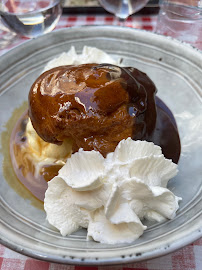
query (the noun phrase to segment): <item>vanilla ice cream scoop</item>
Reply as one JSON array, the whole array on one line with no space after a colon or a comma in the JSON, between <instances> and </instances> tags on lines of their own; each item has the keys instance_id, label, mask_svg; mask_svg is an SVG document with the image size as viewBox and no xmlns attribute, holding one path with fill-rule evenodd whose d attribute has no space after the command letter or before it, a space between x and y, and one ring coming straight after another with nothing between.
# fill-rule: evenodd
<instances>
[{"instance_id":1,"label":"vanilla ice cream scoop","mask_svg":"<svg viewBox=\"0 0 202 270\"><path fill-rule=\"evenodd\" d=\"M28 143L30 152L32 152L33 156L38 160L36 161L41 161L46 159L59 160L65 160L71 155L72 151L72 143L70 138L68 138L64 141L62 145L57 145L48 143L41 139L35 131L29 117L28 122L26 128L25 135L27 138Z\"/></svg>"},{"instance_id":2,"label":"vanilla ice cream scoop","mask_svg":"<svg viewBox=\"0 0 202 270\"><path fill-rule=\"evenodd\" d=\"M165 159L159 147L150 142L142 141L134 141L130 138L120 142L113 153L109 153L106 158L102 157L99 152L93 151L85 151L81 149L70 157L57 176L52 179L48 184L48 188L45 195L44 206L47 216L47 220L60 231L63 236L70 234L82 227L87 228L87 238L103 243L109 244L128 243L133 241L140 237L146 228L141 221L144 218L150 220L161 221L174 218L178 207L178 202L181 198L174 195L166 186L169 179L177 174L177 165L169 160Z\"/></svg>"}]
</instances>

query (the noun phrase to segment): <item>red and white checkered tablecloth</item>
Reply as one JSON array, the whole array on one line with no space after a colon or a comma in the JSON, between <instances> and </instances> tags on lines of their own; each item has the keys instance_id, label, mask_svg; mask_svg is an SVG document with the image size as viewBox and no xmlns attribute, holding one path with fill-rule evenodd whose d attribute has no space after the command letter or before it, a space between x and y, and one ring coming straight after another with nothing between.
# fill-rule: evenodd
<instances>
[{"instance_id":1,"label":"red and white checkered tablecloth","mask_svg":"<svg viewBox=\"0 0 202 270\"><path fill-rule=\"evenodd\" d=\"M121 24L114 16L110 15L104 16L100 15L94 16L80 15L72 15L70 16L62 16L56 28L57 29L65 28L73 26L88 25L119 25ZM147 30L149 31L153 31L155 27L157 18L156 16L132 16L127 19L127 21L122 25L129 27L130 27ZM27 38L21 38L17 36L13 40L12 44L5 49L0 49L0 55L4 54L5 52L27 40ZM0 30L0 39L4 37L2 36L7 33L5 32L1 32Z\"/></svg>"},{"instance_id":2,"label":"red and white checkered tablecloth","mask_svg":"<svg viewBox=\"0 0 202 270\"><path fill-rule=\"evenodd\" d=\"M102 266L96 267L63 265L36 260L17 253L1 245L0 246L0 270L130 270L134 269L139 270L202 270L202 239L199 240L171 254L158 258L142 262L125 265L113 266ZM105 24L112 25L118 25L119 23L114 16L106 15L104 16L100 15L98 16L73 15L69 16L62 16L57 26L57 29L73 26L86 25L101 25ZM157 17L155 16L132 16L123 24L125 26L154 31ZM6 49L0 50L0 55L4 54L7 51L23 42L27 38L17 38L13 42L13 44ZM2 34L0 34L0 39L2 38Z\"/></svg>"}]
</instances>

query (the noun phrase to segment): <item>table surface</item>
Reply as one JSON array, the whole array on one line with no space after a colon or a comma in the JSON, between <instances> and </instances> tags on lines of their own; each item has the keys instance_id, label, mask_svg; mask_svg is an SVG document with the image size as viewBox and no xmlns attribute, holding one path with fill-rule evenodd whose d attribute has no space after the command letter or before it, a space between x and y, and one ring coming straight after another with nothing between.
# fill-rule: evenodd
<instances>
[{"instance_id":1,"label":"table surface","mask_svg":"<svg viewBox=\"0 0 202 270\"><path fill-rule=\"evenodd\" d=\"M36 260L17 253L1 245L0 246L0 270L71 270L130 270L134 269L139 270L148 270L146 269L155 270L202 270L202 239L199 240L171 254L158 258L142 262L125 265L111 266L102 266L96 267L63 265ZM56 28L57 29L73 26L86 25L101 25L105 24L112 25L118 25L119 23L115 17L110 15L89 16L85 15L70 15L68 16L62 16ZM157 18L156 16L147 16L132 16L123 24L126 26L150 31L154 31ZM12 48L22 43L28 39L16 37L13 42L8 48L0 50L0 56ZM2 37L4 33L0 34L0 40Z\"/></svg>"}]
</instances>

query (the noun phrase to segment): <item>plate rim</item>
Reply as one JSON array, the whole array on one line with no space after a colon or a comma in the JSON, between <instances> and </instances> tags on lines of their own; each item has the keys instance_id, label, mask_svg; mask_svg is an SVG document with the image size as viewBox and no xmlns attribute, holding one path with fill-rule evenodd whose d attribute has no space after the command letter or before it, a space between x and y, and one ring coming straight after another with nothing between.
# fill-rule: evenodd
<instances>
[{"instance_id":1,"label":"plate rim","mask_svg":"<svg viewBox=\"0 0 202 270\"><path fill-rule=\"evenodd\" d=\"M113 266L114 265L118 265L122 264L123 265L157 258L165 256L174 252L192 243L202 237L202 225L201 228L193 232L185 238L187 240L183 242L183 245L179 240L173 243L172 247L167 247L166 249L161 247L155 250L155 253L149 254L143 256L136 254L135 258L132 256L127 258L123 257L113 259L111 258L105 258L101 260L97 260L96 258L93 260L84 259L83 257L79 258L74 258L70 256L58 256L48 255L44 253L40 252L40 254L36 251L31 250L24 247L17 246L9 241L7 241L0 237L0 243L6 247L16 252L29 257L35 259L52 263L58 263L66 265L71 265L94 266L98 266L102 265L105 266L109 265Z\"/></svg>"}]
</instances>

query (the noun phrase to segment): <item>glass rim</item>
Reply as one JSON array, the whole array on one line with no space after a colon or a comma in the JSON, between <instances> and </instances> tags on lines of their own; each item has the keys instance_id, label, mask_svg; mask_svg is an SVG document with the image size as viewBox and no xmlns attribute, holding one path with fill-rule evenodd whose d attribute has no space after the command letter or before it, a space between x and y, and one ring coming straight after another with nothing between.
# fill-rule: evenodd
<instances>
[{"instance_id":1,"label":"glass rim","mask_svg":"<svg viewBox=\"0 0 202 270\"><path fill-rule=\"evenodd\" d=\"M200 10L202 11L202 1L200 0L201 1L197 0L192 1L194 0L192 0L190 4L190 1L188 0L181 1L179 0L159 0L159 5L161 5L159 6L172 4L180 7L188 7L193 9ZM194 5L195 4L197 5Z\"/></svg>"}]
</instances>

